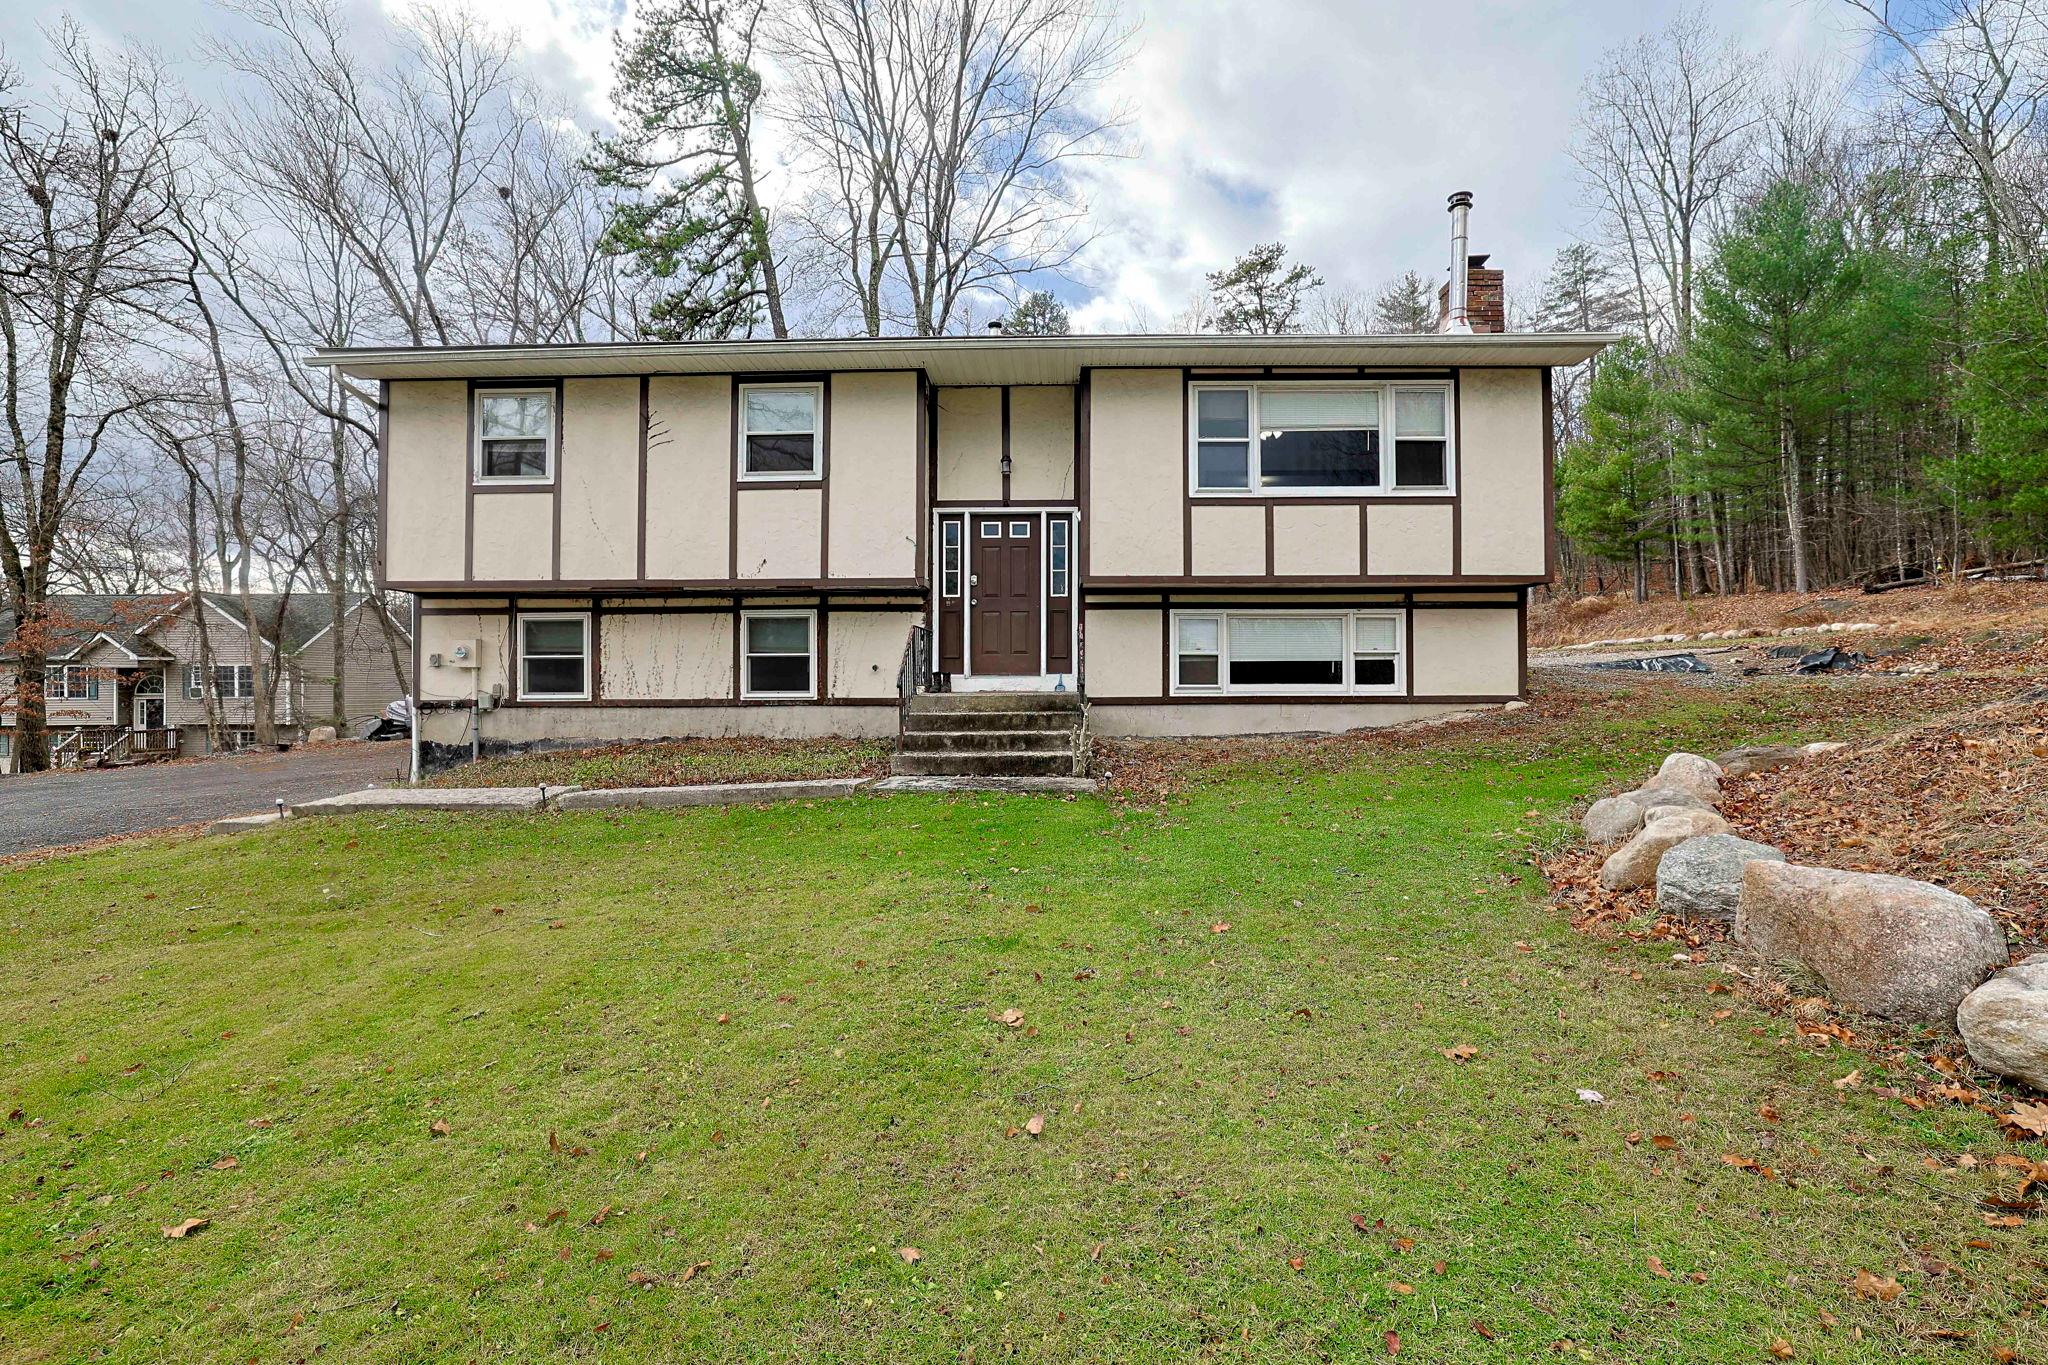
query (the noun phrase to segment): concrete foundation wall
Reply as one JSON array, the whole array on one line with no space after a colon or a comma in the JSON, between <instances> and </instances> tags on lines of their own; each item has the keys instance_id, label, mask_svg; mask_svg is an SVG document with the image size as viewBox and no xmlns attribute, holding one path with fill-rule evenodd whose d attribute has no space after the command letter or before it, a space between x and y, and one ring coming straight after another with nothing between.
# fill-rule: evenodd
<instances>
[{"instance_id":1,"label":"concrete foundation wall","mask_svg":"<svg viewBox=\"0 0 2048 1365\"><path fill-rule=\"evenodd\" d=\"M1453 704L1432 703L1303 701L1266 703L1194 704L1099 705L1089 708L1089 730L1108 737L1218 736L1273 733L1330 733L1398 724L1469 708Z\"/></svg>"}]
</instances>

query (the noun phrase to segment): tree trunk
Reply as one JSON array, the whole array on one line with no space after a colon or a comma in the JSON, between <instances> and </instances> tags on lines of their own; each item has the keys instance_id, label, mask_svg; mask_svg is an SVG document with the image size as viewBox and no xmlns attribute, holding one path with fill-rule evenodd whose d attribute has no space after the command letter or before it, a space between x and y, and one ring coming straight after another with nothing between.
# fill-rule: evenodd
<instances>
[{"instance_id":1,"label":"tree trunk","mask_svg":"<svg viewBox=\"0 0 2048 1365\"><path fill-rule=\"evenodd\" d=\"M1803 482L1798 446L1789 421L1781 420L1779 426L1780 457L1783 473L1786 525L1793 580L1793 591L1804 594L1810 591L1808 552L1802 493Z\"/></svg>"}]
</instances>

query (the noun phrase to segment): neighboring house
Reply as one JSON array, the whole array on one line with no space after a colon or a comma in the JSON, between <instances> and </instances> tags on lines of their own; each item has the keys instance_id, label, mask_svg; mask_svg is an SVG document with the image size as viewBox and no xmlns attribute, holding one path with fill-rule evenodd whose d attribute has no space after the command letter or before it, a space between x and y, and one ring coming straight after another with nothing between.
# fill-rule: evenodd
<instances>
[{"instance_id":1,"label":"neighboring house","mask_svg":"<svg viewBox=\"0 0 2048 1365\"><path fill-rule=\"evenodd\" d=\"M901 694L999 689L1080 694L1100 734L1171 735L1320 730L1387 724L1524 694L1527 595L1554 574L1550 369L1592 357L1612 336L1500 333L1500 275L1473 260L1474 327L1418 336L1062 336L321 350L311 361L381 385L381 581L416 596L420 729L431 762L523 745L701 734L893 734L910 711Z\"/></svg>"},{"instance_id":2,"label":"neighboring house","mask_svg":"<svg viewBox=\"0 0 2048 1365\"><path fill-rule=\"evenodd\" d=\"M51 599L54 639L48 651L45 694L53 754L61 765L208 754L207 695L218 696L230 748L253 741L256 717L255 653L236 594L179 594L127 596L59 595ZM259 641L265 656L283 661L272 713L281 738L300 738L307 726L330 718L338 644L350 724L372 717L405 692L367 596L355 599L335 632L326 596L294 594L286 601L281 642ZM0 654L0 772L14 772L15 673ZM259 621L277 620L277 595L252 594ZM212 659L211 671L203 664L196 612L204 609ZM0 640L14 638L13 616L0 614ZM410 637L400 628L401 651L410 651Z\"/></svg>"}]
</instances>

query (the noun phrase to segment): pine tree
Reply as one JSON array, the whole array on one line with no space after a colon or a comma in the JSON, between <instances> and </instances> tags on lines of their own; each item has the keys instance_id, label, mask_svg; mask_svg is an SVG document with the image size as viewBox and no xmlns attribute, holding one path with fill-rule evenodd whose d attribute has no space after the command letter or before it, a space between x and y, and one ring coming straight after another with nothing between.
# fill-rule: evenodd
<instances>
[{"instance_id":1,"label":"pine tree","mask_svg":"<svg viewBox=\"0 0 2048 1365\"><path fill-rule=\"evenodd\" d=\"M1374 296L1370 331L1375 334L1414 335L1434 332L1437 319L1437 303L1434 292L1422 276L1411 269L1387 282Z\"/></svg>"},{"instance_id":2,"label":"pine tree","mask_svg":"<svg viewBox=\"0 0 2048 1365\"><path fill-rule=\"evenodd\" d=\"M1301 331L1301 315L1309 294L1324 284L1319 274L1306 264L1286 264L1287 249L1281 242L1257 245L1226 269L1206 276L1215 299L1214 325L1219 332L1230 334L1277 335Z\"/></svg>"},{"instance_id":3,"label":"pine tree","mask_svg":"<svg viewBox=\"0 0 2048 1365\"><path fill-rule=\"evenodd\" d=\"M1648 551L1668 534L1669 485L1666 456L1667 412L1655 375L1656 358L1637 341L1625 341L1611 348L1590 387L1586 404L1585 437L1562 448L1556 466L1558 524L1576 546L1596 556L1632 564L1636 601L1648 598Z\"/></svg>"},{"instance_id":4,"label":"pine tree","mask_svg":"<svg viewBox=\"0 0 2048 1365\"><path fill-rule=\"evenodd\" d=\"M1974 444L1955 461L1954 474L1959 492L1994 544L2003 549L2048 549L2048 390L2041 381L2048 372L2048 271L2037 269L1995 276L1984 283L1970 313L1956 398L1957 408L1971 423Z\"/></svg>"},{"instance_id":5,"label":"pine tree","mask_svg":"<svg viewBox=\"0 0 2048 1365\"><path fill-rule=\"evenodd\" d=\"M1808 187L1781 180L1738 217L1703 273L1691 342L1682 360L1685 382L1679 409L1700 439L1691 472L1711 486L1725 480L1752 481L1756 469L1772 470L1796 592L1808 591L1812 583L1808 500L1817 449L1848 400L1847 385L1866 270L1847 242L1839 220L1821 213Z\"/></svg>"},{"instance_id":6,"label":"pine tree","mask_svg":"<svg viewBox=\"0 0 2048 1365\"><path fill-rule=\"evenodd\" d=\"M1065 336L1071 334L1071 323L1066 307L1049 291L1027 291L1000 323L1003 335L1020 336Z\"/></svg>"},{"instance_id":7,"label":"pine tree","mask_svg":"<svg viewBox=\"0 0 2048 1365\"><path fill-rule=\"evenodd\" d=\"M650 312L651 332L664 339L721 338L747 333L765 313L776 338L788 336L767 217L757 192L752 142L753 117L762 97L762 78L749 62L761 0L729 5L720 0L663 0L642 11L638 31L615 37L615 100L624 128L617 137L598 137L587 161L602 186L625 193L612 205L603 244L610 253L633 257L641 273L665 286Z\"/></svg>"}]
</instances>

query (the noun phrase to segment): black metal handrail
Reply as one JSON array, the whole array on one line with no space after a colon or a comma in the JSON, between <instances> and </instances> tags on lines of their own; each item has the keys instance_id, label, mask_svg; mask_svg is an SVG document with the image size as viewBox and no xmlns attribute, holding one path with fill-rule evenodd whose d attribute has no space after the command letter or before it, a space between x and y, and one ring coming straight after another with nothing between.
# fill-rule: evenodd
<instances>
[{"instance_id":1,"label":"black metal handrail","mask_svg":"<svg viewBox=\"0 0 2048 1365\"><path fill-rule=\"evenodd\" d=\"M899 700L901 716L907 719L913 696L928 687L931 664L931 632L928 626L918 624L912 626L899 671Z\"/></svg>"}]
</instances>

